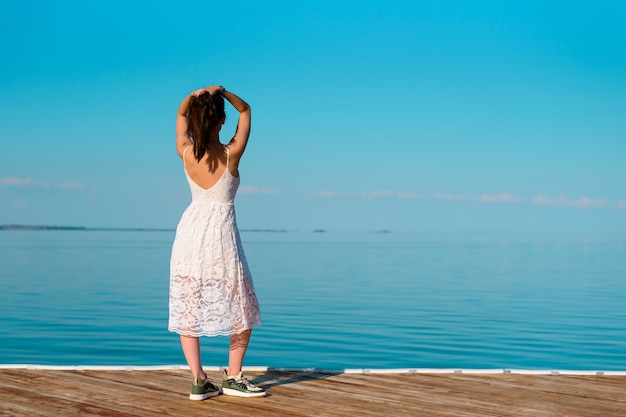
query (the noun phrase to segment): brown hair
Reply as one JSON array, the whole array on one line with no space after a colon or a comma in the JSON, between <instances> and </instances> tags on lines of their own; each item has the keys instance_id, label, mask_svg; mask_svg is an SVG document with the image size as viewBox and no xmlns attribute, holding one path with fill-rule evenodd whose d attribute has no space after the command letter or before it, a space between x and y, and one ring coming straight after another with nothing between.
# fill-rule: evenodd
<instances>
[{"instance_id":1,"label":"brown hair","mask_svg":"<svg viewBox=\"0 0 626 417\"><path fill-rule=\"evenodd\" d=\"M194 156L199 162L208 150L211 133L214 129L225 117L224 102L224 98L219 94L212 95L206 92L190 99L187 116L187 134L192 139Z\"/></svg>"}]
</instances>

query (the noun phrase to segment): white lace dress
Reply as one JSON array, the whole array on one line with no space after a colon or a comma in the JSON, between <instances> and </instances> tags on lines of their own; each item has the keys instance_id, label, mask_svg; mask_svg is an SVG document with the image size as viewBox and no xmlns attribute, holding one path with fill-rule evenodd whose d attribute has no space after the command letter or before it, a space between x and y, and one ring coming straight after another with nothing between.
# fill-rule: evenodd
<instances>
[{"instance_id":1,"label":"white lace dress","mask_svg":"<svg viewBox=\"0 0 626 417\"><path fill-rule=\"evenodd\" d=\"M227 168L215 185L208 189L203 189L192 180L184 167L185 174L191 190L192 201L183 214L177 228L172 250L170 266L169 316L168 330L187 336L211 336L236 334L260 325L261 321L259 305L237 227L233 202L241 179L230 174L227 158Z\"/></svg>"}]
</instances>

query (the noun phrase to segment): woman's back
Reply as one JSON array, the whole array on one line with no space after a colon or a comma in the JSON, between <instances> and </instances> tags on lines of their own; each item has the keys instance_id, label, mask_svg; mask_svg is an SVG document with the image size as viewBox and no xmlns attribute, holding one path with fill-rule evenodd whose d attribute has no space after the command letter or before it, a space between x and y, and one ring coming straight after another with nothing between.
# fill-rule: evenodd
<instances>
[{"instance_id":1,"label":"woman's back","mask_svg":"<svg viewBox=\"0 0 626 417\"><path fill-rule=\"evenodd\" d=\"M229 168L229 164L228 149L225 147L226 154L225 163L217 157L206 156L198 162L193 156L189 156L191 148L191 146L183 152L183 158L185 174L190 187L192 198L192 205L200 203L223 204L232 205L241 180L237 177L233 176Z\"/></svg>"},{"instance_id":2,"label":"woman's back","mask_svg":"<svg viewBox=\"0 0 626 417\"><path fill-rule=\"evenodd\" d=\"M191 145L183 153L183 161L185 170L188 176L192 179L195 184L204 189L207 190L214 186L224 175L225 171L230 167L230 174L235 177L239 176L237 172L232 173L232 168L229 163L229 157L227 147L220 145L220 148L206 152L202 159L198 162L194 157Z\"/></svg>"}]
</instances>

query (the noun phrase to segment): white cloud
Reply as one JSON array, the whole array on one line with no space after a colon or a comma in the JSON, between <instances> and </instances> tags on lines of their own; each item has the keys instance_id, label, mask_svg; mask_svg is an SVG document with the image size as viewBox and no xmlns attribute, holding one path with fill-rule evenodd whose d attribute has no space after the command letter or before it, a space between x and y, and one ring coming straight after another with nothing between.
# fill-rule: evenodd
<instances>
[{"instance_id":1,"label":"white cloud","mask_svg":"<svg viewBox=\"0 0 626 417\"><path fill-rule=\"evenodd\" d=\"M432 197L436 200L442 200L450 202L465 201L467 201L471 199L467 196L458 194L441 194L437 193Z\"/></svg>"},{"instance_id":2,"label":"white cloud","mask_svg":"<svg viewBox=\"0 0 626 417\"><path fill-rule=\"evenodd\" d=\"M499 194L484 194L479 197L479 201L490 203L511 203L523 201L522 197L506 193L501 193Z\"/></svg>"},{"instance_id":3,"label":"white cloud","mask_svg":"<svg viewBox=\"0 0 626 417\"><path fill-rule=\"evenodd\" d=\"M361 198L367 200L395 198L399 200L437 200L454 203L457 202L473 202L511 204L516 203L530 203L536 205L542 205L554 207L602 208L608 206L607 200L601 199L596 199L588 197L582 197L578 199L571 199L566 196L562 195L552 198L547 197L541 193L530 200L526 197L509 193L487 194L482 194L478 196L471 196L463 194L449 194L437 193L430 196L421 195L415 192L405 191L401 192L385 189L376 191L361 193L325 190L317 193L306 195L309 198ZM248 185L243 192L254 193L258 193L261 191ZM621 200L617 203L617 207L621 209L626 209L626 200Z\"/></svg>"},{"instance_id":4,"label":"white cloud","mask_svg":"<svg viewBox=\"0 0 626 417\"><path fill-rule=\"evenodd\" d=\"M360 198L368 200L387 198L391 198L395 197L399 199L416 199L420 198L419 194L412 192L397 192L390 190L382 190L371 192L367 192L359 194L354 192L335 191L325 190L317 193L306 195L306 197L315 198Z\"/></svg>"},{"instance_id":5,"label":"white cloud","mask_svg":"<svg viewBox=\"0 0 626 417\"><path fill-rule=\"evenodd\" d=\"M531 201L534 204L544 205L556 207L593 207L597 208L601 207L605 207L607 204L606 200L594 199L587 197L583 197L577 200L573 200L568 198L567 196L561 195L555 198L549 198L541 194L533 198Z\"/></svg>"},{"instance_id":6,"label":"white cloud","mask_svg":"<svg viewBox=\"0 0 626 417\"><path fill-rule=\"evenodd\" d=\"M60 189L79 189L86 188L84 184L80 182L66 183L54 183L44 182L28 178L7 177L0 179L0 186L27 187L51 188Z\"/></svg>"},{"instance_id":7,"label":"white cloud","mask_svg":"<svg viewBox=\"0 0 626 417\"><path fill-rule=\"evenodd\" d=\"M551 205L551 200L544 196L545 195L539 194L530 201L534 204L547 205Z\"/></svg>"},{"instance_id":8,"label":"white cloud","mask_svg":"<svg viewBox=\"0 0 626 417\"><path fill-rule=\"evenodd\" d=\"M626 201L622 200L619 200L617 204L617 207L620 209L626 209Z\"/></svg>"},{"instance_id":9,"label":"white cloud","mask_svg":"<svg viewBox=\"0 0 626 417\"><path fill-rule=\"evenodd\" d=\"M14 186L21 187L37 185L38 183L32 179L30 178L24 178L9 177L5 178L1 178L0 181L0 185L7 186Z\"/></svg>"},{"instance_id":10,"label":"white cloud","mask_svg":"<svg viewBox=\"0 0 626 417\"><path fill-rule=\"evenodd\" d=\"M420 198L419 194L412 192L397 192L396 194L399 199L416 199Z\"/></svg>"},{"instance_id":11,"label":"white cloud","mask_svg":"<svg viewBox=\"0 0 626 417\"><path fill-rule=\"evenodd\" d=\"M393 191L389 190L379 190L381 191L377 191L368 193L364 193L363 192L362 197L366 199L371 199L386 198L393 197L395 193Z\"/></svg>"},{"instance_id":12,"label":"white cloud","mask_svg":"<svg viewBox=\"0 0 626 417\"><path fill-rule=\"evenodd\" d=\"M246 185L239 188L239 192L245 194L262 194L266 195L273 194L277 194L281 193L281 190L277 188L258 188L251 185Z\"/></svg>"},{"instance_id":13,"label":"white cloud","mask_svg":"<svg viewBox=\"0 0 626 417\"><path fill-rule=\"evenodd\" d=\"M355 193L345 192L338 192L326 190L314 194L308 195L307 196L307 197L318 198L322 198L343 197L353 197L357 195Z\"/></svg>"},{"instance_id":14,"label":"white cloud","mask_svg":"<svg viewBox=\"0 0 626 417\"><path fill-rule=\"evenodd\" d=\"M606 200L595 200L588 197L583 197L576 202L576 205L587 207L605 207L607 204Z\"/></svg>"}]
</instances>

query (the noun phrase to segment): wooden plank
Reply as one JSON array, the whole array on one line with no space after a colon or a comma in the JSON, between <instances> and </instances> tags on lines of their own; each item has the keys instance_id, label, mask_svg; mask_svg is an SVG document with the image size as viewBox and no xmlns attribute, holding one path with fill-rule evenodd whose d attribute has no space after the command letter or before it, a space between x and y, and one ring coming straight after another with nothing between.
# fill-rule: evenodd
<instances>
[{"instance_id":1,"label":"wooden plank","mask_svg":"<svg viewBox=\"0 0 626 417\"><path fill-rule=\"evenodd\" d=\"M20 369L0 369L0 416L35 416L48 417L71 416L159 416L249 415L257 417L276 416L312 416L329 417L350 415L367 416L399 415L404 416L454 417L477 416L494 417L531 416L536 417L561 416L581 417L626 415L626 376L571 376L493 374L487 375L445 374L351 374L276 371L247 373L251 379L270 393L269 397L250 399L222 396L199 402L188 401L191 379L188 371L63 371ZM214 382L221 382L220 372L207 372Z\"/></svg>"}]
</instances>

